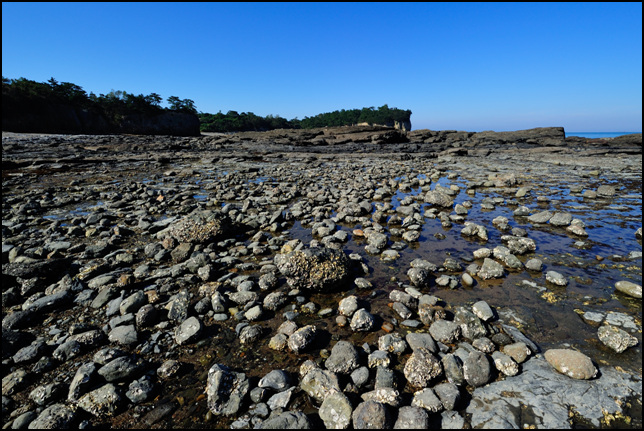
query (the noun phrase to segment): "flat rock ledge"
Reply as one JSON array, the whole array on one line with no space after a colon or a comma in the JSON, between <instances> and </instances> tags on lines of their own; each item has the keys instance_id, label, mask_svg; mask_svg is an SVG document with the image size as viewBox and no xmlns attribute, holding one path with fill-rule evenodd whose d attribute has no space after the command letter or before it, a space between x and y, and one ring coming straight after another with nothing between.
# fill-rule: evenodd
<instances>
[{"instance_id":1,"label":"flat rock ledge","mask_svg":"<svg viewBox=\"0 0 644 431\"><path fill-rule=\"evenodd\" d=\"M543 355L539 354L523 364L521 374L505 380L495 382L475 389L472 395L472 401L466 410L471 417L471 428L524 429L521 418L527 405L536 428L559 429L571 429L571 416L578 416L589 422L593 427L608 426L612 416L622 414L624 402L641 392L642 381L628 374L624 374L611 367L603 367L598 378L590 380L582 380L572 379L555 371Z\"/></svg>"}]
</instances>

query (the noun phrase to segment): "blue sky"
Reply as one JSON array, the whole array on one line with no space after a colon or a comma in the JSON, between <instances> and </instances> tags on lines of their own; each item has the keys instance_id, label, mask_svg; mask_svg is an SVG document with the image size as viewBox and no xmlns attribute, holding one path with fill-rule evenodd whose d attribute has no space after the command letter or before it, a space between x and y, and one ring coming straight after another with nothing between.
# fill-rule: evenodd
<instances>
[{"instance_id":1,"label":"blue sky","mask_svg":"<svg viewBox=\"0 0 644 431\"><path fill-rule=\"evenodd\" d=\"M53 77L59 81L76 83L89 93L103 94L113 90L192 99L200 112L234 111L302 119L322 112L384 105L412 110L412 129L509 130L547 126L563 126L568 131L642 131L642 3L49 3L2 3L2 76L9 78L23 77L41 82Z\"/></svg>"}]
</instances>

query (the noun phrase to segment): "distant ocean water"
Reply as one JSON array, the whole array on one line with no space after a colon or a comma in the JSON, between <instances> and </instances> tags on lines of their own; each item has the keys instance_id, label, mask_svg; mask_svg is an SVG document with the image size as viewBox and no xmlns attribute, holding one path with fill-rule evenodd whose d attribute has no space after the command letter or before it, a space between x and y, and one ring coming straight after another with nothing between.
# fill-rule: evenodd
<instances>
[{"instance_id":1,"label":"distant ocean water","mask_svg":"<svg viewBox=\"0 0 644 431\"><path fill-rule=\"evenodd\" d=\"M612 138L624 135L638 133L642 132L565 132L566 137L574 136L588 138Z\"/></svg>"}]
</instances>

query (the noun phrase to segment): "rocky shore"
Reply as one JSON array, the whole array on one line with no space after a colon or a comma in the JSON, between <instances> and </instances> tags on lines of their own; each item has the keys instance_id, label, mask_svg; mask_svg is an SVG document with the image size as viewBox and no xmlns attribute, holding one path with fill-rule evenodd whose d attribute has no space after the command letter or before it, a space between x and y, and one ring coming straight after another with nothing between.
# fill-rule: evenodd
<instances>
[{"instance_id":1,"label":"rocky shore","mask_svg":"<svg viewBox=\"0 0 644 431\"><path fill-rule=\"evenodd\" d=\"M4 428L541 428L607 427L642 428L641 281L641 134L603 140L566 138L563 128L544 128L513 132L405 131L378 126L183 136L3 134L2 253L2 413Z\"/></svg>"}]
</instances>

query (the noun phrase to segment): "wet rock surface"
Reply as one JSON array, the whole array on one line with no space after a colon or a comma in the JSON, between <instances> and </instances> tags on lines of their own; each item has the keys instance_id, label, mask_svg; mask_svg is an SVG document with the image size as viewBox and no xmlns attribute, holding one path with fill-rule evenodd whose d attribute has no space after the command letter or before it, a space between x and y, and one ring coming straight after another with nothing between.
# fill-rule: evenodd
<instances>
[{"instance_id":1,"label":"wet rock surface","mask_svg":"<svg viewBox=\"0 0 644 431\"><path fill-rule=\"evenodd\" d=\"M375 127L204 136L200 137L3 134L3 382L3 426L17 428L263 428L461 427L506 428L641 427L641 137L592 141L565 137L559 127L513 132L401 131Z\"/></svg>"}]
</instances>

